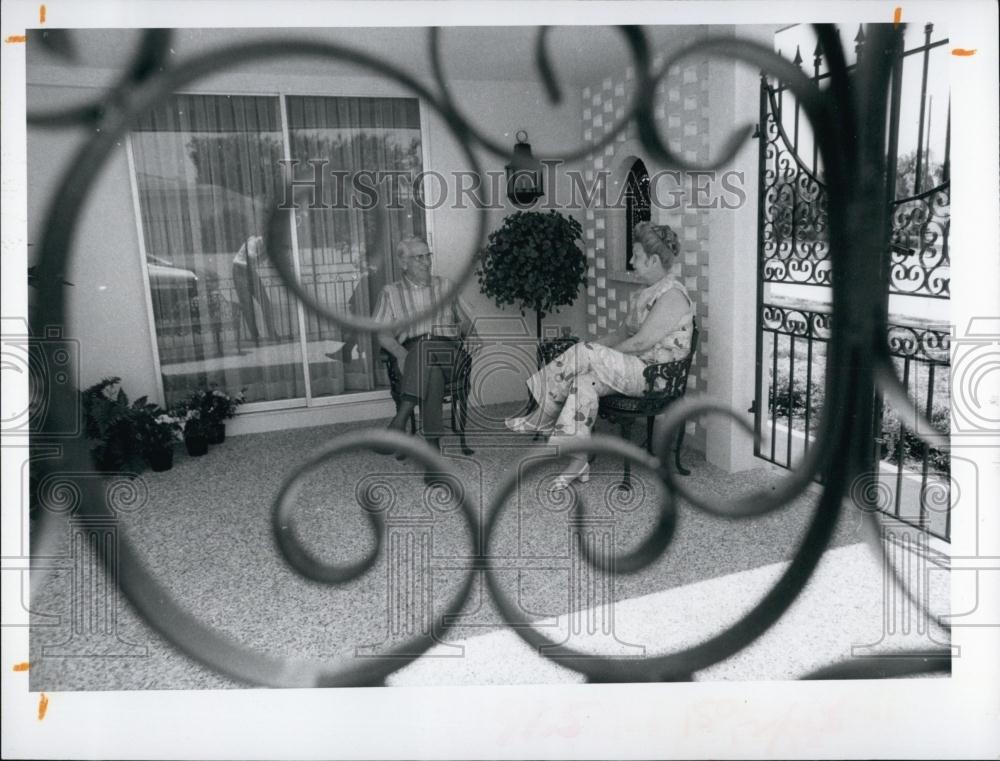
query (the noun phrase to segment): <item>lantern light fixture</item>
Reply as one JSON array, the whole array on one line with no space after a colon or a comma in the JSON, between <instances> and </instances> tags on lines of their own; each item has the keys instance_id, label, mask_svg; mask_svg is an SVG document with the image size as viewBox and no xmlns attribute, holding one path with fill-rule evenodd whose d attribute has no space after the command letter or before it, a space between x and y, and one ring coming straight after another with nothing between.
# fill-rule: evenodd
<instances>
[{"instance_id":1,"label":"lantern light fixture","mask_svg":"<svg viewBox=\"0 0 1000 761\"><path fill-rule=\"evenodd\" d=\"M523 130L519 130L516 134L516 142L511 162L505 166L507 181L507 195L509 199L515 206L523 208L531 205L540 197L544 195L543 178L543 169L541 163L533 157L527 133Z\"/></svg>"}]
</instances>

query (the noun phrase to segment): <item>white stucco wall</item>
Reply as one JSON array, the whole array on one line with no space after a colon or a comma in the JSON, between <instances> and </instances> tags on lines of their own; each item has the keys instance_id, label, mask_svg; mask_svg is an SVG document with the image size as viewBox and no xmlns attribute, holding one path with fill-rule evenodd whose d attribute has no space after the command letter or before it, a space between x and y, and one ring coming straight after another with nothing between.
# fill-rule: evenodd
<instances>
[{"instance_id":1,"label":"white stucco wall","mask_svg":"<svg viewBox=\"0 0 1000 761\"><path fill-rule=\"evenodd\" d=\"M119 375L131 395L154 394L157 386L145 294L147 289L142 275L126 152L124 143L110 157L83 206L69 269L65 277L73 286L66 289L68 323L64 328L64 335L79 342L82 388L110 375ZM42 239L42 227L63 173L88 136L83 130L27 129L27 191L29 262L33 260ZM37 86L28 81L27 109L48 110L65 106L69 97L78 102L97 91L69 86ZM72 82L72 75L67 69L63 81Z\"/></svg>"},{"instance_id":2,"label":"white stucco wall","mask_svg":"<svg viewBox=\"0 0 1000 761\"><path fill-rule=\"evenodd\" d=\"M712 350L709 357L706 399L725 405L752 425L753 417L749 410L754 399L757 253L758 140L750 139L745 142L733 160L718 171L743 172L746 201L736 209L717 208L709 211L709 311L712 321ZM760 73L749 66L728 60L710 60L709 125L713 160L735 126L754 125L759 119ZM731 418L715 415L706 419L706 457L712 464L731 472L761 466L761 461L753 457L753 439ZM740 26L738 31L740 38L756 40L769 47L773 42L774 26ZM736 28L712 26L712 35L735 35Z\"/></svg>"}]
</instances>

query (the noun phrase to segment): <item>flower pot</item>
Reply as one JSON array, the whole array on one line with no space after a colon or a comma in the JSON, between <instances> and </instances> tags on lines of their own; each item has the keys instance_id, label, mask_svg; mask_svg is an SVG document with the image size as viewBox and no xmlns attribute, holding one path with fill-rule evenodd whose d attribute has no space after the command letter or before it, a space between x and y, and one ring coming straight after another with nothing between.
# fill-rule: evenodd
<instances>
[{"instance_id":1,"label":"flower pot","mask_svg":"<svg viewBox=\"0 0 1000 761\"><path fill-rule=\"evenodd\" d=\"M187 435L184 440L187 451L190 456L195 457L205 455L208 449L208 441L205 435L200 434L194 435Z\"/></svg>"},{"instance_id":2,"label":"flower pot","mask_svg":"<svg viewBox=\"0 0 1000 761\"><path fill-rule=\"evenodd\" d=\"M208 444L222 444L225 440L226 428L224 422L220 422L209 425L206 432L206 436Z\"/></svg>"},{"instance_id":3,"label":"flower pot","mask_svg":"<svg viewBox=\"0 0 1000 761\"><path fill-rule=\"evenodd\" d=\"M153 471L160 472L171 469L173 462L173 447L169 448L158 448L150 450L146 454L146 458Z\"/></svg>"}]
</instances>

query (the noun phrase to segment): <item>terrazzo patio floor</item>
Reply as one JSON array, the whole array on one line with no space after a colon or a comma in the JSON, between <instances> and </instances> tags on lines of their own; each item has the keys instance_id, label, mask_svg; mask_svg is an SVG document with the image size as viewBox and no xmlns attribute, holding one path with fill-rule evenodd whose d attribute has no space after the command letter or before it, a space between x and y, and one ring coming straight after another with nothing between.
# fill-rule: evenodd
<instances>
[{"instance_id":1,"label":"terrazzo patio floor","mask_svg":"<svg viewBox=\"0 0 1000 761\"><path fill-rule=\"evenodd\" d=\"M297 500L297 534L306 548L328 562L356 562L375 548L375 536L354 495L375 484L385 506L386 538L379 560L360 578L336 587L304 580L282 558L271 533L271 506L282 480L308 453L342 433L378 424L355 423L232 437L200 459L178 454L172 471L144 474L149 502L122 520L122 532L172 599L197 618L249 648L278 657L338 658L404 639L419 622L419 605L394 593L421 561L436 617L465 580L477 542L453 502L426 488L416 465L364 451L347 452L304 478ZM665 553L639 573L612 577L593 572L587 598L573 597L579 566L573 564L573 511L546 498L544 474L527 477L506 506L489 544L500 585L530 619L555 636L574 614L596 623L614 609L614 637L585 636L581 647L623 654L666 652L717 633L760 600L798 545L817 501L809 492L782 509L754 519L725 520L680 502L675 533ZM123 598L117 601L116 637L72 635L70 621L87 604L74 599L71 569L52 571L30 603L36 613L31 638L31 690L215 689L245 686L193 661L165 642ZM860 541L860 515L845 509L821 567L791 611L756 644L698 675L710 679L791 678L848 655L851 644L877 641L882 619L882 568ZM481 578L475 577L469 600L436 651L389 677L389 684L479 684L575 681L581 677L538 656L505 624ZM578 491L586 503L587 531L622 553L636 547L651 530L663 488L639 472L631 496L619 493L621 462L603 456L594 463L591 481ZM482 521L498 483L529 457L548 450L528 436L495 435L502 409L486 422L495 432L470 438L476 454L462 457L449 436L444 448ZM772 488L781 475L763 469L728 475L686 450L690 489L721 498Z\"/></svg>"}]
</instances>

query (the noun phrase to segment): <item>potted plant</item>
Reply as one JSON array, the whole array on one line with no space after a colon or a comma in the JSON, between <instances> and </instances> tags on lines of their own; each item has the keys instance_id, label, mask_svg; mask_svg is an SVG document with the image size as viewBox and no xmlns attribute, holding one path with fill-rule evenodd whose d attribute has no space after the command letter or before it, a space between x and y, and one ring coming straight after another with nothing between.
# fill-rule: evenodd
<instances>
[{"instance_id":1,"label":"potted plant","mask_svg":"<svg viewBox=\"0 0 1000 761\"><path fill-rule=\"evenodd\" d=\"M137 434L143 454L153 470L159 472L172 468L174 444L182 438L182 422L180 418L170 414L155 404L143 404L137 411L135 418Z\"/></svg>"},{"instance_id":2,"label":"potted plant","mask_svg":"<svg viewBox=\"0 0 1000 761\"><path fill-rule=\"evenodd\" d=\"M207 426L198 408L187 408L182 416L183 438L188 454L193 457L201 456L207 453L208 447L208 441Z\"/></svg>"},{"instance_id":3,"label":"potted plant","mask_svg":"<svg viewBox=\"0 0 1000 761\"><path fill-rule=\"evenodd\" d=\"M188 408L199 410L209 444L221 444L225 439L225 420L235 417L238 407L245 402L245 389L235 396L229 394L213 386L212 388L200 390L194 393L188 402Z\"/></svg>"},{"instance_id":4,"label":"potted plant","mask_svg":"<svg viewBox=\"0 0 1000 761\"><path fill-rule=\"evenodd\" d=\"M581 239L582 227L575 219L551 210L547 212L516 212L505 218L500 228L491 233L481 258L477 273L482 292L493 298L497 306L515 305L522 311L532 309L536 314L536 335L541 338L541 323L546 315L574 302L581 286L586 284L586 257L578 244Z\"/></svg>"},{"instance_id":5,"label":"potted plant","mask_svg":"<svg viewBox=\"0 0 1000 761\"><path fill-rule=\"evenodd\" d=\"M104 472L122 471L129 463L137 451L134 410L121 386L119 377L108 377L81 392L81 401L85 419L85 432L91 443L91 452L96 468Z\"/></svg>"}]
</instances>

